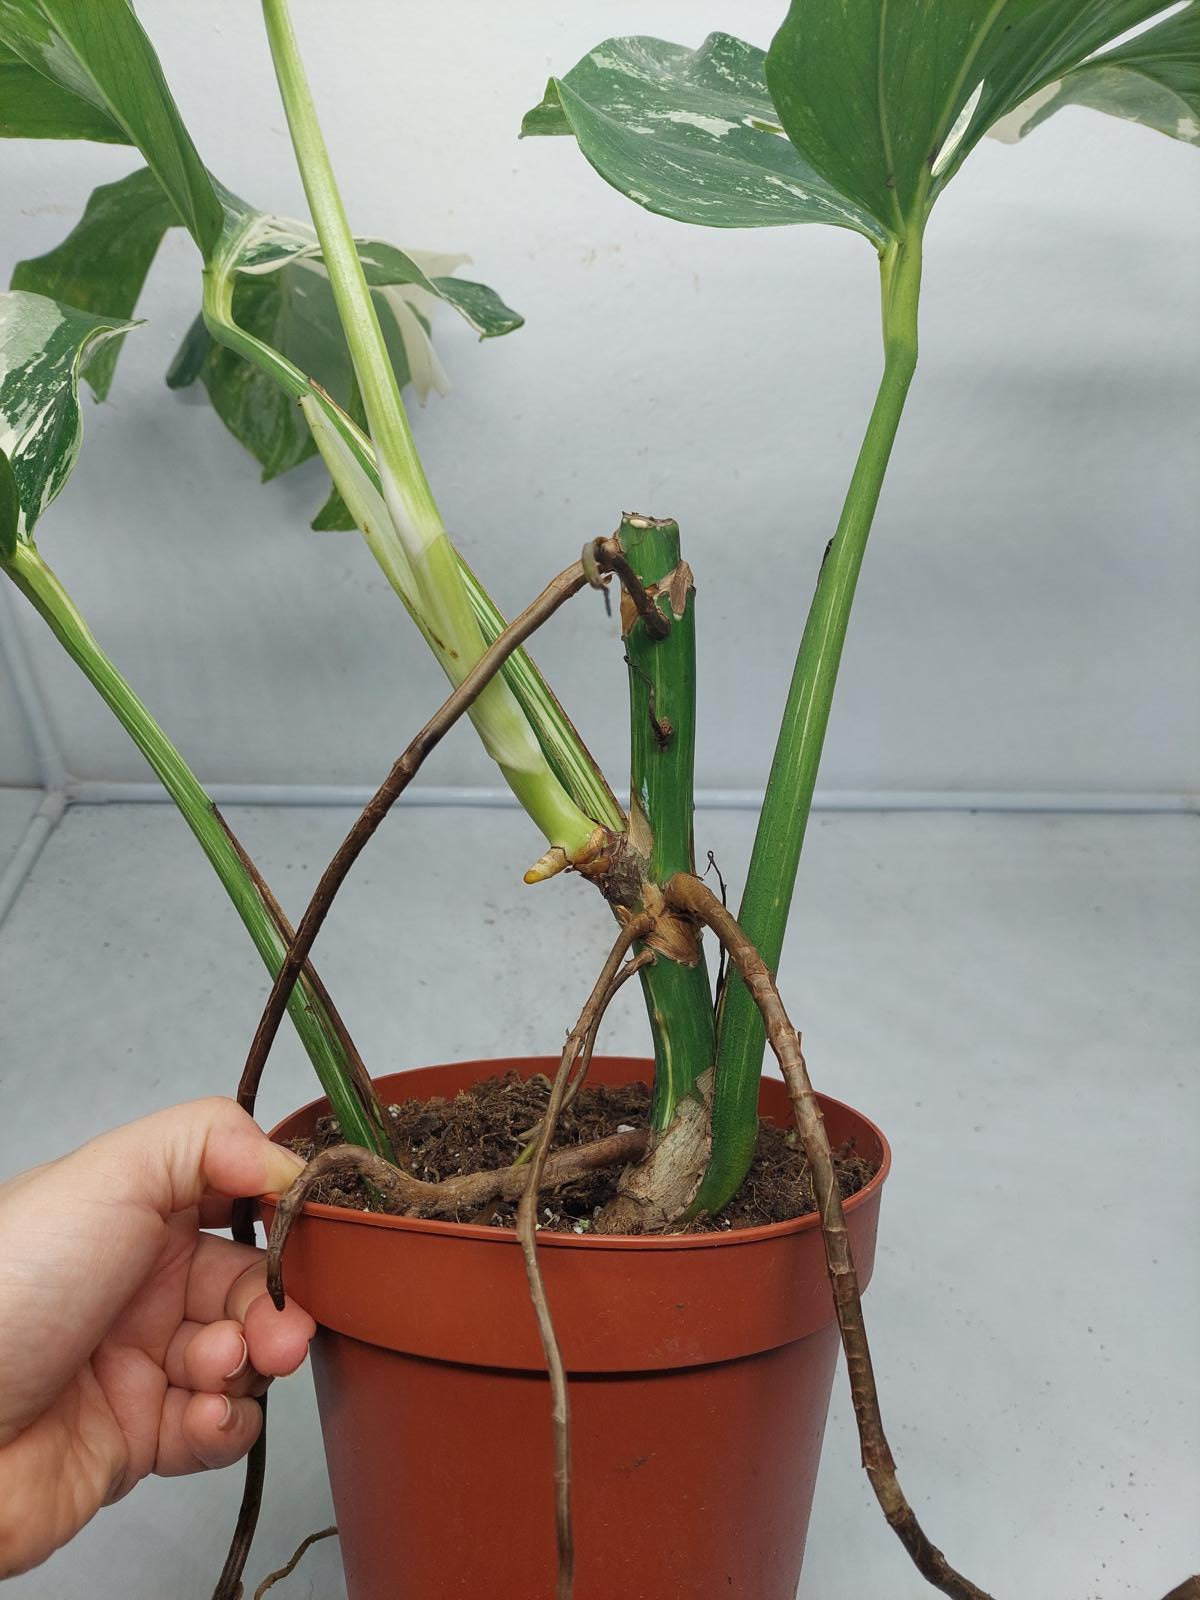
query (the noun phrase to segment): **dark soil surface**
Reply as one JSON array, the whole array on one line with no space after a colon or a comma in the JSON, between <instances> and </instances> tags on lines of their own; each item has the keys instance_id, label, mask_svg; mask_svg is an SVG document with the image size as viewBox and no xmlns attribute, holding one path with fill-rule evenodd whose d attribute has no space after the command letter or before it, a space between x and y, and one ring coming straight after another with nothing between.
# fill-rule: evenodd
<instances>
[{"instance_id":1,"label":"dark soil surface","mask_svg":"<svg viewBox=\"0 0 1200 1600\"><path fill-rule=\"evenodd\" d=\"M481 1170L493 1170L513 1163L546 1108L550 1081L541 1075L525 1080L512 1073L483 1081L452 1100L411 1101L389 1107L403 1164L417 1178L431 1182ZM795 1131L761 1122L755 1159L740 1191L719 1214L692 1224L689 1231L724 1231L788 1220L815 1211L809 1166ZM650 1091L640 1083L618 1088L588 1084L560 1116L554 1149L580 1144L626 1129L647 1126ZM539 1227L585 1234L615 1190L619 1169L614 1166L542 1196L538 1215ZM842 1197L853 1195L875 1175L875 1165L848 1146L834 1153ZM353 1181L346 1184L331 1182L315 1192L313 1199L357 1209L369 1209L364 1186ZM342 1140L336 1120L328 1116L318 1122L313 1139L294 1142L293 1147L306 1158ZM515 1226L516 1203L490 1202L478 1215L460 1220L510 1228Z\"/></svg>"}]
</instances>

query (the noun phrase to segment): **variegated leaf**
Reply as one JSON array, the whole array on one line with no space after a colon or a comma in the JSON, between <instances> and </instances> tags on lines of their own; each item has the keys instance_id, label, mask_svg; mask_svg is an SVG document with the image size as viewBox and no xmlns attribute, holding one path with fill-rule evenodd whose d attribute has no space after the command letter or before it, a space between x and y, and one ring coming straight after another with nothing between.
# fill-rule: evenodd
<instances>
[{"instance_id":1,"label":"variegated leaf","mask_svg":"<svg viewBox=\"0 0 1200 1600\"><path fill-rule=\"evenodd\" d=\"M583 154L605 180L647 210L689 223L734 228L821 222L856 229L881 244L885 233L873 216L814 170L785 137L764 79L764 51L728 34L714 33L696 50L648 37L612 38L597 46L564 76L550 79L543 101L524 117L522 136L573 134Z\"/></svg>"},{"instance_id":2,"label":"variegated leaf","mask_svg":"<svg viewBox=\"0 0 1200 1600\"><path fill-rule=\"evenodd\" d=\"M449 276L470 257L406 252L380 239L360 238L356 242L368 284L374 289L390 291L383 304L403 303L426 316L438 300L450 305L484 338L500 337L521 327L524 319L507 305L488 286ZM263 215L258 227L247 235L233 267L241 275L252 276L275 272L287 266L306 266L326 275L316 232L307 224L284 217Z\"/></svg>"},{"instance_id":3,"label":"variegated leaf","mask_svg":"<svg viewBox=\"0 0 1200 1600\"><path fill-rule=\"evenodd\" d=\"M80 376L90 358L107 342L135 325L125 320L100 317L34 293L12 291L0 292L0 449L11 465L19 508L14 537L28 540L40 515L65 484L77 458L82 430L78 390Z\"/></svg>"}]
</instances>

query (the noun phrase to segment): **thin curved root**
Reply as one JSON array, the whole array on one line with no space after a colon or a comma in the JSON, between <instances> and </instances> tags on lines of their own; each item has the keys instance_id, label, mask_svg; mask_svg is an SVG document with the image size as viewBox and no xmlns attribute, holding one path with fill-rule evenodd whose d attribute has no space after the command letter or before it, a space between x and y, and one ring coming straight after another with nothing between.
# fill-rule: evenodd
<instances>
[{"instance_id":1,"label":"thin curved root","mask_svg":"<svg viewBox=\"0 0 1200 1600\"><path fill-rule=\"evenodd\" d=\"M551 1389L555 1458L555 1500L557 1557L557 1600L573 1600L575 1557L572 1510L571 1427L567 1377L539 1263L536 1238L536 1198L557 1159L548 1153L561 1112L571 1067L580 1054L586 1071L599 1025L611 997L635 967L637 957L623 969L621 965L633 944L653 928L653 918L642 913L627 923L613 945L595 985L565 1043L543 1121L544 1125L529 1166L519 1169L521 1192L517 1215L517 1234L524 1258L532 1303L543 1347Z\"/></svg>"},{"instance_id":2,"label":"thin curved root","mask_svg":"<svg viewBox=\"0 0 1200 1600\"><path fill-rule=\"evenodd\" d=\"M310 1534L304 1538L288 1562L281 1568L269 1574L255 1590L253 1600L262 1600L269 1590L292 1573L297 1567L309 1549L316 1543L331 1537L337 1537L338 1530L336 1526L332 1526Z\"/></svg>"},{"instance_id":3,"label":"thin curved root","mask_svg":"<svg viewBox=\"0 0 1200 1600\"><path fill-rule=\"evenodd\" d=\"M655 963L657 958L653 950L646 948L628 958L616 974L593 1018L582 1046L573 1064L573 1073L568 1082L559 1111L559 1117L570 1107L584 1085L605 1011L621 987L638 972ZM545 1115L520 1136L526 1141L513 1166L523 1166L532 1159L541 1140L546 1120Z\"/></svg>"}]
</instances>

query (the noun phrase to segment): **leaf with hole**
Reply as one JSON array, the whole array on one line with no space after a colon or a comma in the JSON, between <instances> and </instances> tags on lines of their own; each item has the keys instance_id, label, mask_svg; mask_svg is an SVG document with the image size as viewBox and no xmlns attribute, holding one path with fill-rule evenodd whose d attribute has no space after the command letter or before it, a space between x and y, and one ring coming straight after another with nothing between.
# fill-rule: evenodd
<instances>
[{"instance_id":1,"label":"leaf with hole","mask_svg":"<svg viewBox=\"0 0 1200 1600\"><path fill-rule=\"evenodd\" d=\"M696 50L648 37L612 38L599 45L561 78L550 78L543 101L524 117L522 136L573 134L584 156L606 181L647 210L687 223L734 228L822 222L855 229L882 244L885 235L879 223L806 162L783 133L764 78L764 51L726 33L714 33Z\"/></svg>"},{"instance_id":2,"label":"leaf with hole","mask_svg":"<svg viewBox=\"0 0 1200 1600\"><path fill-rule=\"evenodd\" d=\"M222 233L222 209L213 184L182 121L167 85L155 52L127 0L0 0L0 47L15 58L113 123L121 137L139 148L206 258Z\"/></svg>"},{"instance_id":3,"label":"leaf with hole","mask_svg":"<svg viewBox=\"0 0 1200 1600\"><path fill-rule=\"evenodd\" d=\"M991 132L1005 141L1019 140L1065 106L1082 106L1124 118L1191 144L1200 144L1200 3L1196 1L1121 46L1088 61L1023 104Z\"/></svg>"},{"instance_id":4,"label":"leaf with hole","mask_svg":"<svg viewBox=\"0 0 1200 1600\"><path fill-rule=\"evenodd\" d=\"M1071 70L1098 49L1162 9L1162 0L866 0L794 0L766 56L766 80L781 121L800 153L819 172L897 237L922 227L929 207L989 127L1028 97Z\"/></svg>"},{"instance_id":5,"label":"leaf with hole","mask_svg":"<svg viewBox=\"0 0 1200 1600\"><path fill-rule=\"evenodd\" d=\"M10 464L19 507L14 531L16 539L28 540L41 513L63 487L77 459L82 431L78 386L81 375L103 345L135 325L125 320L101 317L36 294L19 291L0 292L0 448Z\"/></svg>"},{"instance_id":6,"label":"leaf with hole","mask_svg":"<svg viewBox=\"0 0 1200 1600\"><path fill-rule=\"evenodd\" d=\"M42 256L17 263L10 287L41 294L98 315L127 318L132 316L151 264L167 229L180 221L156 176L145 167L122 179L94 189L80 222L58 246ZM122 340L116 337L95 354L85 375L98 399L105 398L109 390Z\"/></svg>"}]
</instances>

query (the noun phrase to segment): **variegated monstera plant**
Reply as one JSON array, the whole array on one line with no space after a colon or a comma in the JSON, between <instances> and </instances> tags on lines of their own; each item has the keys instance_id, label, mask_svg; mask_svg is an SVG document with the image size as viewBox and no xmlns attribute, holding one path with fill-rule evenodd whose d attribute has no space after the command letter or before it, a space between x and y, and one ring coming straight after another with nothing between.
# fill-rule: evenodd
<instances>
[{"instance_id":1,"label":"variegated monstera plant","mask_svg":"<svg viewBox=\"0 0 1200 1600\"><path fill-rule=\"evenodd\" d=\"M634 783L623 808L534 666L448 538L408 426L401 390L438 388L441 373L429 339L429 311L442 300L489 338L521 323L491 290L451 275L457 262L353 237L343 212L283 0L263 0L264 17L313 225L261 213L226 190L203 165L129 0L0 0L0 136L101 140L135 147L145 165L94 193L79 224L53 252L21 263L0 303L0 562L135 739L209 856L286 1004L349 1142L387 1159L386 1128L319 980L303 960L324 910L305 918L298 942L187 765L97 643L35 542L40 519L69 475L80 444L79 380L106 395L148 270L166 229L187 228L201 264L201 309L167 377L174 387L201 381L219 416L273 477L319 451L334 483L316 526L357 529L448 675L488 750L548 847L529 879L572 867L593 879L652 956L639 962L656 1058L650 1154L624 1176L613 1225L670 1228L722 1205L742 1184L756 1137L757 1084L768 1032L801 1107L812 1095L763 999L778 962L854 592L878 496L916 364L923 239L930 212L983 136L1021 137L1065 105L1089 106L1200 143L1200 0L1164 9L1160 0L794 0L767 51L721 33L694 49L644 37L607 39L550 85L523 122L524 134L571 136L599 175L642 207L688 224L740 229L822 222L857 232L880 261L884 365L877 396L803 632L735 931L721 935L738 968L714 995L694 934L706 913L695 884L691 834L695 640L690 588L674 525L639 516L588 549L565 589L617 573L626 593ZM925 1574L948 1595L983 1596L927 1543L897 1486L875 1407L856 1291L837 1298L869 1471L883 1507ZM822 1190L829 1154L819 1122L801 1118L834 1268L841 1201Z\"/></svg>"}]
</instances>

